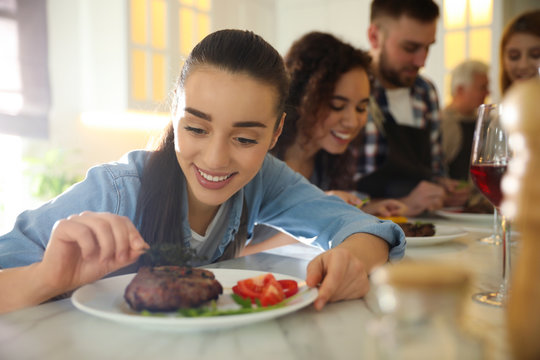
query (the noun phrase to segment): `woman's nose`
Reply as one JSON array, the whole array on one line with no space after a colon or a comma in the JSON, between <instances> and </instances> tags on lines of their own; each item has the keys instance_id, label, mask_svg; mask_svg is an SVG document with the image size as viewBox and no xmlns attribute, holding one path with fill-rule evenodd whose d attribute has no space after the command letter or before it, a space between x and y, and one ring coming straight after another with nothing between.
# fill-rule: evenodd
<instances>
[{"instance_id":1,"label":"woman's nose","mask_svg":"<svg viewBox=\"0 0 540 360\"><path fill-rule=\"evenodd\" d=\"M222 168L227 167L230 161L230 152L228 147L228 143L225 139L213 138L206 144L204 151L204 155L205 165L211 169L218 169Z\"/></svg>"},{"instance_id":2,"label":"woman's nose","mask_svg":"<svg viewBox=\"0 0 540 360\"><path fill-rule=\"evenodd\" d=\"M350 107L347 111L345 111L342 117L341 124L343 126L350 129L355 129L362 126L363 118L363 114L358 112L354 107Z\"/></svg>"}]
</instances>

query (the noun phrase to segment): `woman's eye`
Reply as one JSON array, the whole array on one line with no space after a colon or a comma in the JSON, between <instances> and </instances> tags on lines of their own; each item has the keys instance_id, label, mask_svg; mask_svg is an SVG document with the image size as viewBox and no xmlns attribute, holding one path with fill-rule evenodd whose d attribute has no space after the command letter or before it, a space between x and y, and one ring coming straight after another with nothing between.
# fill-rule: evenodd
<instances>
[{"instance_id":1,"label":"woman's eye","mask_svg":"<svg viewBox=\"0 0 540 360\"><path fill-rule=\"evenodd\" d=\"M367 111L367 106L363 105L365 106L360 106L356 107L356 111L359 113L363 113Z\"/></svg>"},{"instance_id":2,"label":"woman's eye","mask_svg":"<svg viewBox=\"0 0 540 360\"><path fill-rule=\"evenodd\" d=\"M339 104L330 103L330 108L335 111L340 111L344 109L345 105L340 104L338 105Z\"/></svg>"},{"instance_id":3,"label":"woman's eye","mask_svg":"<svg viewBox=\"0 0 540 360\"><path fill-rule=\"evenodd\" d=\"M529 56L534 59L539 59L540 57L540 49L535 49L531 51L530 50Z\"/></svg>"},{"instance_id":4,"label":"woman's eye","mask_svg":"<svg viewBox=\"0 0 540 360\"><path fill-rule=\"evenodd\" d=\"M258 144L258 141L253 139L245 138L241 137L237 137L236 139L240 144L245 145L249 145Z\"/></svg>"},{"instance_id":5,"label":"woman's eye","mask_svg":"<svg viewBox=\"0 0 540 360\"><path fill-rule=\"evenodd\" d=\"M189 132L191 132L198 135L202 135L206 133L206 131L200 128L193 127L189 126L185 126L184 129Z\"/></svg>"},{"instance_id":6,"label":"woman's eye","mask_svg":"<svg viewBox=\"0 0 540 360\"><path fill-rule=\"evenodd\" d=\"M508 54L508 59L512 61L516 61L520 59L521 57L521 53L519 52L511 52L509 53Z\"/></svg>"}]
</instances>

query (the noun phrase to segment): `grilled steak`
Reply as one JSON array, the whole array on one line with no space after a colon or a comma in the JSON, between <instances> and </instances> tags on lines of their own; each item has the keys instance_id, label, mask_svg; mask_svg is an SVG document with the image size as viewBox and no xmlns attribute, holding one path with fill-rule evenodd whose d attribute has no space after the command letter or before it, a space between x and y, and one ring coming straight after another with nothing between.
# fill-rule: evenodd
<instances>
[{"instance_id":1,"label":"grilled steak","mask_svg":"<svg viewBox=\"0 0 540 360\"><path fill-rule=\"evenodd\" d=\"M160 266L158 267L142 267L126 288L124 295L125 299L132 309L139 311L143 310L158 311L171 311L183 308L196 307L207 301L218 298L223 290L221 285L215 278L213 273L207 270L188 267L174 266Z\"/></svg>"},{"instance_id":2,"label":"grilled steak","mask_svg":"<svg viewBox=\"0 0 540 360\"><path fill-rule=\"evenodd\" d=\"M430 223L415 224L411 223L397 223L402 229L407 237L420 237L433 236L435 233L435 228L434 224Z\"/></svg>"}]
</instances>

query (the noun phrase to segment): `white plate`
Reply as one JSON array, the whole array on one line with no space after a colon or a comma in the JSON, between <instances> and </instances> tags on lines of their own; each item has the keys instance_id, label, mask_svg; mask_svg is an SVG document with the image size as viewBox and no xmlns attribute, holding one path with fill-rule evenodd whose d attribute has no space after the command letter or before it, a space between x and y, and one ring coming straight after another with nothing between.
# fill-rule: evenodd
<instances>
[{"instance_id":1,"label":"white plate","mask_svg":"<svg viewBox=\"0 0 540 360\"><path fill-rule=\"evenodd\" d=\"M435 228L435 235L431 236L421 237L406 237L408 247L409 246L425 246L437 244L449 241L467 234L463 229L452 226L437 225L436 223Z\"/></svg>"},{"instance_id":2,"label":"white plate","mask_svg":"<svg viewBox=\"0 0 540 360\"><path fill-rule=\"evenodd\" d=\"M474 213L467 213L461 212L461 208L445 208L440 210L435 211L436 214L452 220L461 221L468 221L468 222L472 221L493 222L493 213L488 214Z\"/></svg>"},{"instance_id":3,"label":"white plate","mask_svg":"<svg viewBox=\"0 0 540 360\"><path fill-rule=\"evenodd\" d=\"M275 318L293 312L309 305L316 299L318 291L314 288L308 289L303 280L291 276L273 273L276 279L293 279L299 283L299 295L294 298L283 307L266 311L244 314L208 317L180 317L174 312L161 317L155 316L143 316L132 310L123 298L124 291L135 274L124 275L100 280L94 283L86 285L75 291L72 297L72 302L76 308L91 315L118 322L142 326L160 330L173 330L188 331L213 330L239 326ZM228 269L209 269L215 274L216 278L223 286L223 293L217 301L218 309L230 309L240 307L231 299L232 288L239 280L267 273L259 271Z\"/></svg>"}]
</instances>

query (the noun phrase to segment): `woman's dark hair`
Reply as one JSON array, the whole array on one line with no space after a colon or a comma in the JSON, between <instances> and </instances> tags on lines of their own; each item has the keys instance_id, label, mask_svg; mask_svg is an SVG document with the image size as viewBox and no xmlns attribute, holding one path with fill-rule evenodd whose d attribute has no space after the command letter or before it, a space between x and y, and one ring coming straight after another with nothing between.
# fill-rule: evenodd
<instances>
[{"instance_id":1,"label":"woman's dark hair","mask_svg":"<svg viewBox=\"0 0 540 360\"><path fill-rule=\"evenodd\" d=\"M246 74L275 88L276 96L276 123L278 123L283 111L288 89L288 77L280 54L269 44L259 36L250 31L232 30L221 30L208 35L197 45L186 59L175 89L172 108L174 114L178 103L178 97L183 95L185 82L199 66L212 66L228 72ZM182 182L183 175L175 154L175 135L171 121L164 131L154 151L150 156L144 168L138 200L136 217L140 233L149 244L172 243L184 244L184 236L182 232L182 220L189 215L182 213ZM233 257L238 249L232 252L227 251L225 255Z\"/></svg>"},{"instance_id":2,"label":"woman's dark hair","mask_svg":"<svg viewBox=\"0 0 540 360\"><path fill-rule=\"evenodd\" d=\"M507 44L511 37L516 34L527 34L540 37L540 10L534 10L532 11L528 11L521 14L511 20L504 29L499 49L500 68L499 73L499 79L501 91L503 95L510 86L512 82L504 68L504 52Z\"/></svg>"},{"instance_id":3,"label":"woman's dark hair","mask_svg":"<svg viewBox=\"0 0 540 360\"><path fill-rule=\"evenodd\" d=\"M296 140L299 134L303 134L307 140L312 138L316 123L325 118L330 111L330 105L335 89L336 84L344 73L357 68L363 69L370 77L371 71L370 67L371 59L367 52L357 49L328 33L312 32L295 41L285 57L285 64L291 80L288 97L286 103L286 118L281 136L271 153L284 160L286 151ZM330 179L330 188L337 190L346 190L354 188L353 177L356 162L350 148L344 154L333 155L322 150L322 155L330 159L321 159L323 164L328 164L328 168L323 170L324 175ZM350 146L356 146L359 140L358 136Z\"/></svg>"}]
</instances>

